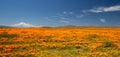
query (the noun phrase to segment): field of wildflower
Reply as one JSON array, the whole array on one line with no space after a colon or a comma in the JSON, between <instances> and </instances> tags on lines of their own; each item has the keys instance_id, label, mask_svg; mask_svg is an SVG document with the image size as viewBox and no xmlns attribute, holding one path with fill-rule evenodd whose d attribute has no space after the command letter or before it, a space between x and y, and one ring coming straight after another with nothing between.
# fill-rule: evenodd
<instances>
[{"instance_id":1,"label":"field of wildflower","mask_svg":"<svg viewBox=\"0 0 120 57\"><path fill-rule=\"evenodd\" d=\"M101 28L93 27L86 27L84 28L0 28L0 57L120 57L120 28L118 27L99 27Z\"/></svg>"}]
</instances>

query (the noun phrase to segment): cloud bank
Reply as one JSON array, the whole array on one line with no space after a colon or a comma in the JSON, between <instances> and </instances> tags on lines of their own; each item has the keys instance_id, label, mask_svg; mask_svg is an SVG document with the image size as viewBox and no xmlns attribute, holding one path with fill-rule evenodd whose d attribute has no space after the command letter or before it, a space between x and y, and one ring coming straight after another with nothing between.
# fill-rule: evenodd
<instances>
[{"instance_id":1,"label":"cloud bank","mask_svg":"<svg viewBox=\"0 0 120 57\"><path fill-rule=\"evenodd\" d=\"M94 13L107 12L120 11L120 5L114 5L116 6L105 7L101 7L90 9L89 11Z\"/></svg>"}]
</instances>

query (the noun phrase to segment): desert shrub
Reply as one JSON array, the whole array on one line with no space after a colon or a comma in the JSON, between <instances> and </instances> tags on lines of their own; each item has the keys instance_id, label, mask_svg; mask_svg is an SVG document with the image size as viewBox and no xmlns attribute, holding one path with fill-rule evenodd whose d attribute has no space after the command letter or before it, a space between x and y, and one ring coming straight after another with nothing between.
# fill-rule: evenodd
<instances>
[{"instance_id":1,"label":"desert shrub","mask_svg":"<svg viewBox=\"0 0 120 57\"><path fill-rule=\"evenodd\" d=\"M43 38L46 39L42 41L44 42L50 42L52 37L53 36L46 36Z\"/></svg>"},{"instance_id":2,"label":"desert shrub","mask_svg":"<svg viewBox=\"0 0 120 57\"><path fill-rule=\"evenodd\" d=\"M87 39L91 40L95 38L100 37L96 34L91 34L87 36Z\"/></svg>"},{"instance_id":3,"label":"desert shrub","mask_svg":"<svg viewBox=\"0 0 120 57\"><path fill-rule=\"evenodd\" d=\"M46 39L48 39L52 38L52 36L45 36Z\"/></svg>"},{"instance_id":4,"label":"desert shrub","mask_svg":"<svg viewBox=\"0 0 120 57\"><path fill-rule=\"evenodd\" d=\"M23 57L35 57L37 56L30 54L28 54Z\"/></svg>"},{"instance_id":5,"label":"desert shrub","mask_svg":"<svg viewBox=\"0 0 120 57\"><path fill-rule=\"evenodd\" d=\"M109 47L113 46L113 43L110 41L104 41L102 42L104 47Z\"/></svg>"},{"instance_id":6,"label":"desert shrub","mask_svg":"<svg viewBox=\"0 0 120 57\"><path fill-rule=\"evenodd\" d=\"M31 54L28 54L24 55L20 56L22 55L14 55L14 57L36 57L36 56Z\"/></svg>"},{"instance_id":7,"label":"desert shrub","mask_svg":"<svg viewBox=\"0 0 120 57\"><path fill-rule=\"evenodd\" d=\"M11 38L18 37L18 35L17 34L13 34L4 33L0 34L0 38Z\"/></svg>"},{"instance_id":8,"label":"desert shrub","mask_svg":"<svg viewBox=\"0 0 120 57\"><path fill-rule=\"evenodd\" d=\"M119 57L120 55L118 54L113 54L112 57Z\"/></svg>"}]
</instances>

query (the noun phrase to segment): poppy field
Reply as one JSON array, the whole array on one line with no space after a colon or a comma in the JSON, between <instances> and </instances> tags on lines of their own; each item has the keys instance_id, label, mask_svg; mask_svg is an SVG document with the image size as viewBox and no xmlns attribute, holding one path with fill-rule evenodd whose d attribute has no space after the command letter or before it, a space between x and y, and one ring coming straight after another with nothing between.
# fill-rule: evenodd
<instances>
[{"instance_id":1,"label":"poppy field","mask_svg":"<svg viewBox=\"0 0 120 57\"><path fill-rule=\"evenodd\" d=\"M0 57L120 57L120 27L86 27L84 28L0 28Z\"/></svg>"}]
</instances>

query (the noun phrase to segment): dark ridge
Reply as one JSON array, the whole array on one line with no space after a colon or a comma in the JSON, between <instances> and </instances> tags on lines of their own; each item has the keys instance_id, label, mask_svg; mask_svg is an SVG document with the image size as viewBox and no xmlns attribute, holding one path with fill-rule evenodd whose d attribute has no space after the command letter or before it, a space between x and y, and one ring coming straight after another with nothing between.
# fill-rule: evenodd
<instances>
[{"instance_id":1,"label":"dark ridge","mask_svg":"<svg viewBox=\"0 0 120 57\"><path fill-rule=\"evenodd\" d=\"M36 27L14 27L10 26L0 25L0 28L120 28L120 26L81 26L71 25L59 26L48 26Z\"/></svg>"},{"instance_id":2,"label":"dark ridge","mask_svg":"<svg viewBox=\"0 0 120 57\"><path fill-rule=\"evenodd\" d=\"M57 26L53 28L120 28L120 26L79 26L71 25L68 25L64 26Z\"/></svg>"},{"instance_id":3,"label":"dark ridge","mask_svg":"<svg viewBox=\"0 0 120 57\"><path fill-rule=\"evenodd\" d=\"M40 28L52 28L54 27L47 26L43 26Z\"/></svg>"},{"instance_id":4,"label":"dark ridge","mask_svg":"<svg viewBox=\"0 0 120 57\"><path fill-rule=\"evenodd\" d=\"M8 26L0 25L0 28L12 28L14 27Z\"/></svg>"}]
</instances>

